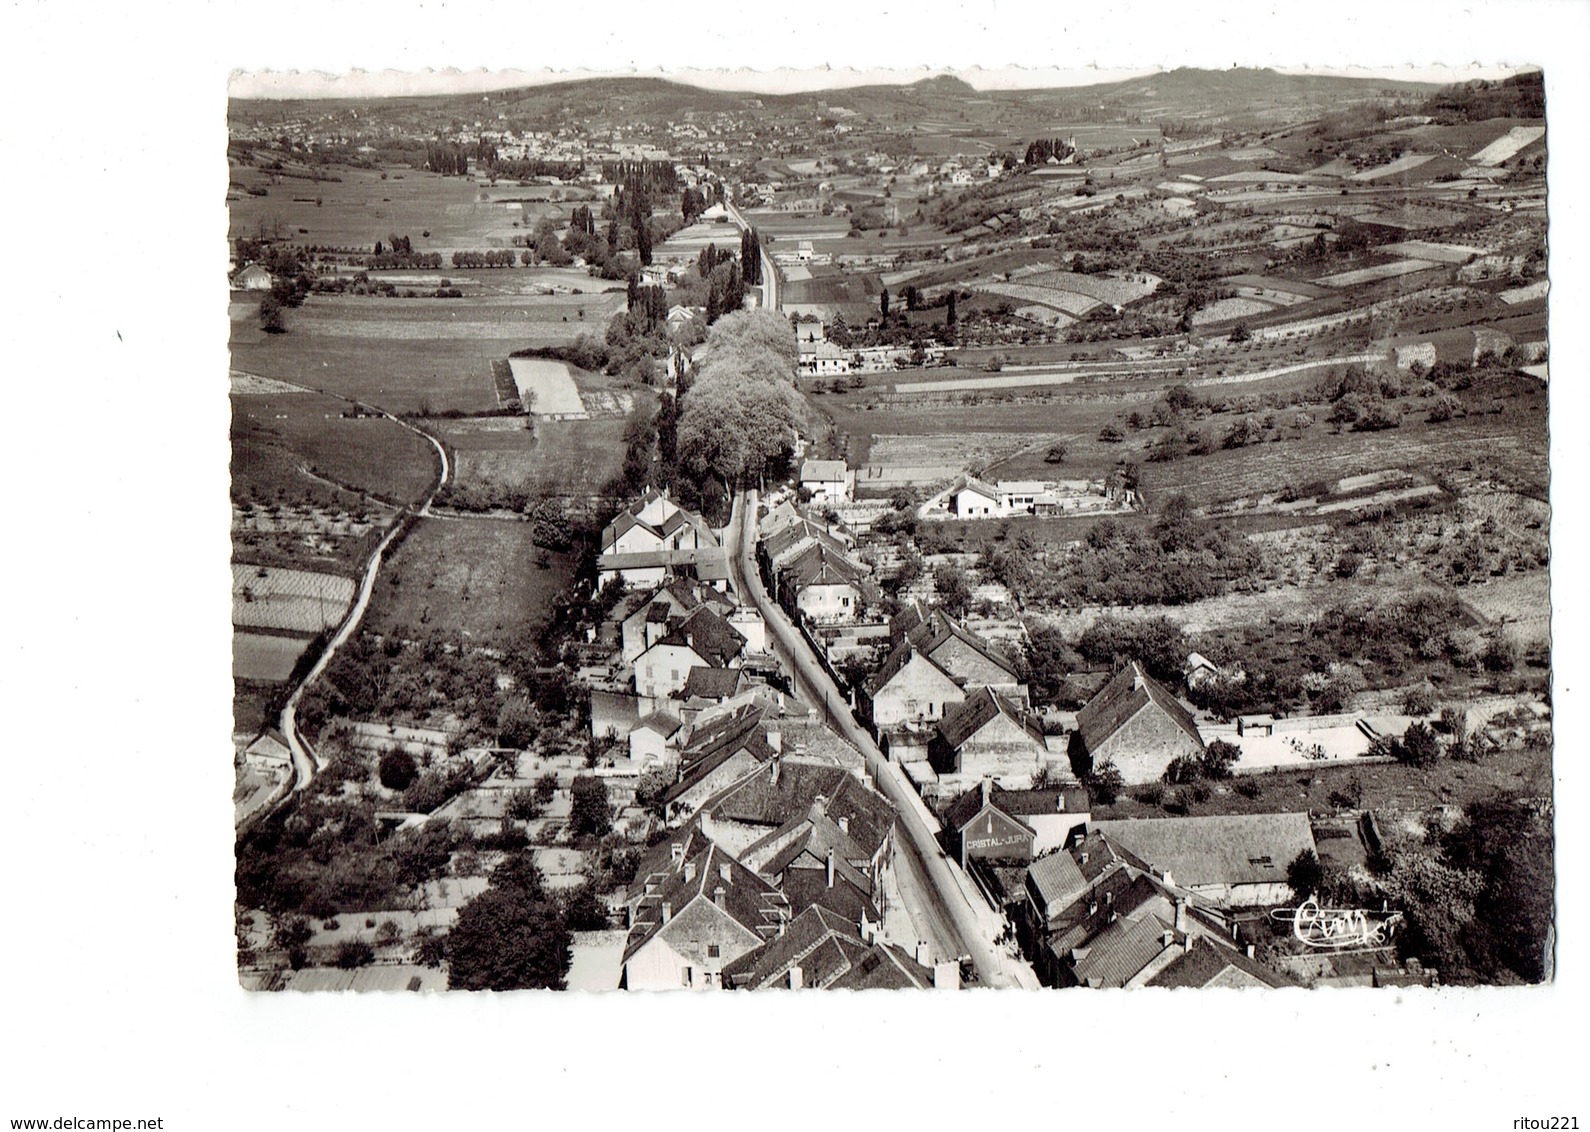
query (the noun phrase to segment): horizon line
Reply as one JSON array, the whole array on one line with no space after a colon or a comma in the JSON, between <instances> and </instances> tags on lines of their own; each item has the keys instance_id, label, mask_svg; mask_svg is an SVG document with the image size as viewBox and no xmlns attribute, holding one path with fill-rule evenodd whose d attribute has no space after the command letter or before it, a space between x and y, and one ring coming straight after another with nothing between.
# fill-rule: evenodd
<instances>
[{"instance_id":1,"label":"horizon line","mask_svg":"<svg viewBox=\"0 0 1590 1132\"><path fill-rule=\"evenodd\" d=\"M1467 65L1462 66L1318 67L1032 68L1022 67L858 68L844 67L749 69L668 68L593 70L450 68L415 71L351 69L339 75L322 71L235 71L228 84L228 98L235 101L348 100L481 94L606 79L649 78L710 92L773 96L908 85L939 77L957 78L979 93L1086 88L1183 70L1203 70L1215 73L1236 69L1270 70L1283 75L1333 77L1443 85L1480 79L1495 80L1536 69L1529 65Z\"/></svg>"}]
</instances>

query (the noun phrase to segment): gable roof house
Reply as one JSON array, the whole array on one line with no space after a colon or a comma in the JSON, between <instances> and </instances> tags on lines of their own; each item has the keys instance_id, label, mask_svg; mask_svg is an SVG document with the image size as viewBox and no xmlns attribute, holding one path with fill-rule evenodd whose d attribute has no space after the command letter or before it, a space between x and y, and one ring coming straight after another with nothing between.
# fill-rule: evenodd
<instances>
[{"instance_id":1,"label":"gable roof house","mask_svg":"<svg viewBox=\"0 0 1590 1132\"><path fill-rule=\"evenodd\" d=\"M951 512L958 518L981 518L1003 516L1006 512L1004 501L998 489L970 475L961 475L954 483L947 494Z\"/></svg>"},{"instance_id":2,"label":"gable roof house","mask_svg":"<svg viewBox=\"0 0 1590 1132\"><path fill-rule=\"evenodd\" d=\"M1012 662L963 625L940 610L934 609L923 623L910 631L909 637L913 644L953 677L963 687L991 687L1025 703L1028 697L1026 686L1020 682Z\"/></svg>"},{"instance_id":3,"label":"gable roof house","mask_svg":"<svg viewBox=\"0 0 1590 1132\"><path fill-rule=\"evenodd\" d=\"M890 638L894 646L881 667L864 683L860 697L862 713L880 736L888 731L934 723L942 719L952 706L963 702L971 689L988 686L1025 705L1028 691L1016 675L1013 664L969 630L939 610L930 610L912 601L890 620Z\"/></svg>"},{"instance_id":4,"label":"gable roof house","mask_svg":"<svg viewBox=\"0 0 1590 1132\"><path fill-rule=\"evenodd\" d=\"M762 708L752 705L714 720L709 725L696 728L681 745L677 782L664 795L664 813L671 824L680 824L717 793L746 775L776 754L762 723Z\"/></svg>"},{"instance_id":5,"label":"gable roof house","mask_svg":"<svg viewBox=\"0 0 1590 1132\"><path fill-rule=\"evenodd\" d=\"M638 696L664 699L683 692L692 668L726 668L736 665L746 642L725 619L703 605L670 625L669 629L636 658L634 664L634 685Z\"/></svg>"},{"instance_id":6,"label":"gable roof house","mask_svg":"<svg viewBox=\"0 0 1590 1132\"><path fill-rule=\"evenodd\" d=\"M270 272L263 265L256 263L245 267L232 276L231 285L233 289L249 291L266 291L272 288L274 280Z\"/></svg>"},{"instance_id":7,"label":"gable roof house","mask_svg":"<svg viewBox=\"0 0 1590 1132\"><path fill-rule=\"evenodd\" d=\"M620 630L621 658L624 663L632 663L648 647L667 634L675 620L681 619L703 604L688 581L678 578L667 580L648 598L638 604L622 621Z\"/></svg>"},{"instance_id":8,"label":"gable roof house","mask_svg":"<svg viewBox=\"0 0 1590 1132\"><path fill-rule=\"evenodd\" d=\"M920 963L898 947L877 940L870 930L858 930L857 925L817 904L796 916L783 933L725 967L723 979L733 989L919 989L936 986L935 971Z\"/></svg>"},{"instance_id":9,"label":"gable roof house","mask_svg":"<svg viewBox=\"0 0 1590 1132\"><path fill-rule=\"evenodd\" d=\"M1089 822L1087 791L1081 789L1052 788L1032 790L1007 790L986 778L957 797L945 809L942 819L946 851L966 868L972 859L1010 860L1027 861L1065 845L1072 833Z\"/></svg>"},{"instance_id":10,"label":"gable roof house","mask_svg":"<svg viewBox=\"0 0 1590 1132\"><path fill-rule=\"evenodd\" d=\"M823 542L816 542L777 568L777 595L781 605L794 617L803 617L820 625L856 622L876 591L866 578L866 569Z\"/></svg>"},{"instance_id":11,"label":"gable roof house","mask_svg":"<svg viewBox=\"0 0 1590 1132\"><path fill-rule=\"evenodd\" d=\"M627 737L629 755L632 761L644 764L661 764L669 759L669 744L683 728L682 720L666 709L658 709L641 718L630 731Z\"/></svg>"},{"instance_id":12,"label":"gable roof house","mask_svg":"<svg viewBox=\"0 0 1590 1132\"><path fill-rule=\"evenodd\" d=\"M792 913L798 914L810 907L819 905L858 923L881 922L878 902L873 899L875 888L881 900L882 890L855 862L871 864L869 856L826 811L825 802L821 799L813 803L806 814L796 818L747 848L743 856L745 863L781 890L789 900Z\"/></svg>"},{"instance_id":13,"label":"gable roof house","mask_svg":"<svg viewBox=\"0 0 1590 1132\"><path fill-rule=\"evenodd\" d=\"M1071 762L1079 778L1084 778L1091 770L1108 762L1113 763L1128 784L1158 781L1174 758L1199 755L1205 746L1191 712L1160 683L1145 672L1140 663L1133 661L1108 681L1077 713L1077 728L1071 739Z\"/></svg>"},{"instance_id":14,"label":"gable roof house","mask_svg":"<svg viewBox=\"0 0 1590 1132\"><path fill-rule=\"evenodd\" d=\"M633 908L633 921L624 951L621 987L628 990L707 989L722 987L722 968L777 936L789 918L788 902L776 888L709 841L699 853L678 863L677 871L665 876L655 892L644 895Z\"/></svg>"},{"instance_id":15,"label":"gable roof house","mask_svg":"<svg viewBox=\"0 0 1590 1132\"><path fill-rule=\"evenodd\" d=\"M855 851L845 859L870 874L878 874L890 855L896 812L886 798L867 788L858 777L839 767L780 754L739 778L700 808L702 827L719 843L742 856L753 868L760 864L751 857L751 847L759 844L769 860L798 830L790 823L810 822L814 805L821 804L823 816L845 836ZM775 842L764 843L772 835Z\"/></svg>"},{"instance_id":16,"label":"gable roof house","mask_svg":"<svg viewBox=\"0 0 1590 1132\"><path fill-rule=\"evenodd\" d=\"M1224 909L1278 905L1291 899L1292 893L1286 879L1287 868L1300 853L1318 851L1307 813L1215 815L1198 817L1099 821L1092 825L1127 861L1197 895L1213 907Z\"/></svg>"},{"instance_id":17,"label":"gable roof house","mask_svg":"<svg viewBox=\"0 0 1590 1132\"><path fill-rule=\"evenodd\" d=\"M942 780L954 774L979 778L1011 776L1029 780L1042 764L1048 750L1040 723L1026 705L990 688L980 687L969 693L963 702L947 710L929 744L929 760Z\"/></svg>"},{"instance_id":18,"label":"gable roof house","mask_svg":"<svg viewBox=\"0 0 1590 1132\"><path fill-rule=\"evenodd\" d=\"M844 460L822 460L810 459L803 462L800 472L799 484L810 492L814 501L828 503L843 502L849 498L852 490L853 478Z\"/></svg>"}]
</instances>

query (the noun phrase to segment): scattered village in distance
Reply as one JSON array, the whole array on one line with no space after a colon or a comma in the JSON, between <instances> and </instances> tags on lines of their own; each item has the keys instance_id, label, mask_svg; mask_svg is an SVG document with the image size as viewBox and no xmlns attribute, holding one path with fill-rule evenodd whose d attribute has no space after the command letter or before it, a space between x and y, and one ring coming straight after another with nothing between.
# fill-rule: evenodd
<instances>
[{"instance_id":1,"label":"scattered village in distance","mask_svg":"<svg viewBox=\"0 0 1590 1132\"><path fill-rule=\"evenodd\" d=\"M232 100L229 110L235 816L238 976L250 990L1192 988L1529 984L1552 978L1554 870L1549 572L1546 122L1541 73L1448 85L1239 69L1173 71L1088 87L982 92L954 77L797 94L719 92L651 78L592 79L478 94L351 100Z\"/></svg>"}]
</instances>

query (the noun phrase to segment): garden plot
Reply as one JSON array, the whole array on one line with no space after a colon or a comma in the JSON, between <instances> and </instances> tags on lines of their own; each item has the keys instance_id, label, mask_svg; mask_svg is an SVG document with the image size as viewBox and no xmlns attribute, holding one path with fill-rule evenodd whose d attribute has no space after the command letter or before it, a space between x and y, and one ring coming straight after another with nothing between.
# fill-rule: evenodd
<instances>
[{"instance_id":1,"label":"garden plot","mask_svg":"<svg viewBox=\"0 0 1590 1132\"><path fill-rule=\"evenodd\" d=\"M232 565L233 583L233 625L244 628L259 628L313 634L340 623L351 602L356 587L352 579L327 574L238 563Z\"/></svg>"},{"instance_id":2,"label":"garden plot","mask_svg":"<svg viewBox=\"0 0 1590 1132\"><path fill-rule=\"evenodd\" d=\"M1433 159L1434 154L1409 154L1384 165L1353 174L1349 179L1361 182L1373 181L1397 175L1419 167Z\"/></svg>"},{"instance_id":3,"label":"garden plot","mask_svg":"<svg viewBox=\"0 0 1590 1132\"><path fill-rule=\"evenodd\" d=\"M233 632L233 677L237 680L274 683L287 680L309 642L309 638L268 635L259 633Z\"/></svg>"},{"instance_id":4,"label":"garden plot","mask_svg":"<svg viewBox=\"0 0 1590 1132\"><path fill-rule=\"evenodd\" d=\"M1353 287L1367 283L1428 270L1434 265L1427 261L1415 259L1406 259L1322 277L1316 282L1333 287Z\"/></svg>"},{"instance_id":5,"label":"garden plot","mask_svg":"<svg viewBox=\"0 0 1590 1132\"><path fill-rule=\"evenodd\" d=\"M1499 292L1497 296L1501 301L1510 305L1514 305L1540 299L1546 298L1549 290L1549 281L1544 278L1528 285Z\"/></svg>"},{"instance_id":6,"label":"garden plot","mask_svg":"<svg viewBox=\"0 0 1590 1132\"><path fill-rule=\"evenodd\" d=\"M1269 304L1250 298L1232 298L1215 301L1195 312L1192 317L1193 325L1203 325L1238 318L1251 317L1267 313L1274 308Z\"/></svg>"},{"instance_id":7,"label":"garden plot","mask_svg":"<svg viewBox=\"0 0 1590 1132\"><path fill-rule=\"evenodd\" d=\"M1248 299L1260 300L1269 307L1278 306L1289 306L1309 301L1307 296L1265 287L1239 286L1234 288L1238 297Z\"/></svg>"},{"instance_id":8,"label":"garden plot","mask_svg":"<svg viewBox=\"0 0 1590 1132\"><path fill-rule=\"evenodd\" d=\"M300 386L273 379L233 370L230 374L230 395L262 395L307 393L312 391Z\"/></svg>"},{"instance_id":9,"label":"garden plot","mask_svg":"<svg viewBox=\"0 0 1590 1132\"><path fill-rule=\"evenodd\" d=\"M1079 294L1113 306L1122 306L1154 293L1161 281L1158 277L1148 273L1133 273L1125 275L1083 274L1066 271L1055 271L1029 277L1025 282L1030 285Z\"/></svg>"},{"instance_id":10,"label":"garden plot","mask_svg":"<svg viewBox=\"0 0 1590 1132\"><path fill-rule=\"evenodd\" d=\"M1480 249L1466 245L1442 243L1415 240L1384 245L1377 249L1383 253L1436 263L1462 264L1480 254Z\"/></svg>"},{"instance_id":11,"label":"garden plot","mask_svg":"<svg viewBox=\"0 0 1590 1132\"><path fill-rule=\"evenodd\" d=\"M1470 157L1469 160L1482 166L1491 167L1499 165L1545 135L1545 126L1512 127L1508 133L1498 138Z\"/></svg>"},{"instance_id":12,"label":"garden plot","mask_svg":"<svg viewBox=\"0 0 1590 1132\"><path fill-rule=\"evenodd\" d=\"M979 284L977 290L1020 300L1026 303L1057 309L1067 314L1075 316L1083 315L1102 304L1098 300L1073 292L1026 284L1000 283Z\"/></svg>"},{"instance_id":13,"label":"garden plot","mask_svg":"<svg viewBox=\"0 0 1590 1132\"><path fill-rule=\"evenodd\" d=\"M1518 644L1525 645L1549 641L1551 612L1550 578L1547 570L1536 570L1462 588L1464 602L1492 623L1501 626L1505 635Z\"/></svg>"},{"instance_id":14,"label":"garden plot","mask_svg":"<svg viewBox=\"0 0 1590 1132\"><path fill-rule=\"evenodd\" d=\"M510 365L521 403L529 413L539 416L552 416L575 418L587 416L585 407L567 363L551 359L535 358L510 358Z\"/></svg>"},{"instance_id":15,"label":"garden plot","mask_svg":"<svg viewBox=\"0 0 1590 1132\"><path fill-rule=\"evenodd\" d=\"M1021 317L1053 327L1062 329L1073 324L1077 320L1070 315L1047 306L1035 305L1030 305L1017 308L1014 313Z\"/></svg>"}]
</instances>

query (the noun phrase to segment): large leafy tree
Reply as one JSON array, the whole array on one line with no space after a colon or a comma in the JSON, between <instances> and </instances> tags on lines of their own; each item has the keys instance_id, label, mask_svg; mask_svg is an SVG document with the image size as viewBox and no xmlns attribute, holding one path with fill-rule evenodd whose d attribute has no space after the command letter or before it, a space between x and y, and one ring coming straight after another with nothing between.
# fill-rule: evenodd
<instances>
[{"instance_id":1,"label":"large leafy tree","mask_svg":"<svg viewBox=\"0 0 1590 1132\"><path fill-rule=\"evenodd\" d=\"M570 962L570 935L558 905L547 897L540 874L527 851L511 855L494 871L487 889L460 909L458 919L446 938L446 951L450 972L450 986L456 989L478 990L563 989Z\"/></svg>"},{"instance_id":2,"label":"large leafy tree","mask_svg":"<svg viewBox=\"0 0 1590 1132\"><path fill-rule=\"evenodd\" d=\"M775 312L755 311L729 313L712 326L695 380L682 398L675 442L688 470L698 477L714 477L722 482L726 493L739 483L763 474L767 466L789 450L805 411L804 402L794 387L797 347L791 325Z\"/></svg>"}]
</instances>

